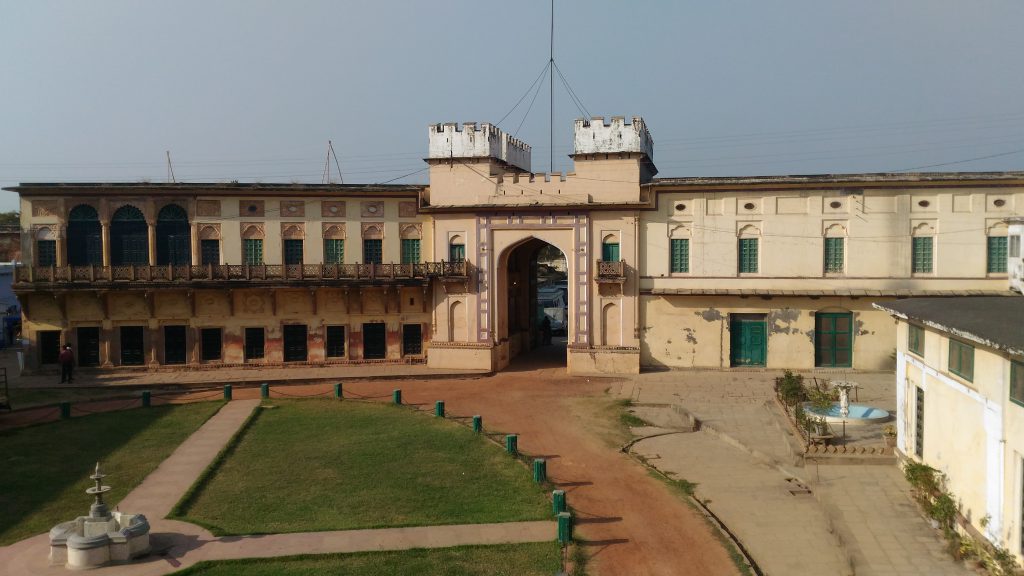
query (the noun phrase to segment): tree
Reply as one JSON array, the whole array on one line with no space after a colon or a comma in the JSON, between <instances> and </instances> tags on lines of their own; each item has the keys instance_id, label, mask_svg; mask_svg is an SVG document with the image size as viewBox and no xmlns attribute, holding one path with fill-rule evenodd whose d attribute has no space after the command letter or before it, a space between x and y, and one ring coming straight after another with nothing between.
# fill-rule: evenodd
<instances>
[{"instance_id":1,"label":"tree","mask_svg":"<svg viewBox=\"0 0 1024 576\"><path fill-rule=\"evenodd\" d=\"M20 213L17 211L9 211L7 212L0 212L0 225L20 225Z\"/></svg>"}]
</instances>

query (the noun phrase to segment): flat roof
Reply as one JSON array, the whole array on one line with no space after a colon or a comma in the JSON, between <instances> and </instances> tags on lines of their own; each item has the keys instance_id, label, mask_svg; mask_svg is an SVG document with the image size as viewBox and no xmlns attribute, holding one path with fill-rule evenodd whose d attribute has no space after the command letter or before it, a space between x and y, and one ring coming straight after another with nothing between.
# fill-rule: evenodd
<instances>
[{"instance_id":1,"label":"flat roof","mask_svg":"<svg viewBox=\"0 0 1024 576\"><path fill-rule=\"evenodd\" d=\"M690 187L779 186L817 186L833 187L846 185L850 187L889 187L902 185L917 186L953 185L960 186L975 184L988 185L1019 185L1024 178L1024 171L1004 171L1000 172L901 172L834 174L752 176L654 178L652 184L656 187L686 186Z\"/></svg>"},{"instance_id":2,"label":"flat roof","mask_svg":"<svg viewBox=\"0 0 1024 576\"><path fill-rule=\"evenodd\" d=\"M243 183L233 182L188 183L109 182L59 182L55 183L22 183L2 189L24 195L50 195L55 194L86 195L154 193L162 195L260 195L265 196L316 195L354 193L366 193L385 194L390 193L411 194L418 193L426 185L386 184Z\"/></svg>"},{"instance_id":3,"label":"flat roof","mask_svg":"<svg viewBox=\"0 0 1024 576\"><path fill-rule=\"evenodd\" d=\"M872 306L905 320L914 321L943 332L1018 356L1024 356L1024 295L1008 296L973 296L946 298L931 297L877 302Z\"/></svg>"}]
</instances>

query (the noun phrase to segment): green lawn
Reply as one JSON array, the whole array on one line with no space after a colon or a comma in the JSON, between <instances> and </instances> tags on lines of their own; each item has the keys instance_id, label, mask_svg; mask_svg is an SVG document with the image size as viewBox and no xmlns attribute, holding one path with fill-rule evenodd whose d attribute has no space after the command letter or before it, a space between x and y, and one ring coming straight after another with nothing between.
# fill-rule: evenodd
<instances>
[{"instance_id":1,"label":"green lawn","mask_svg":"<svg viewBox=\"0 0 1024 576\"><path fill-rule=\"evenodd\" d=\"M434 576L550 576L560 570L560 551L557 542L546 543L485 546L468 546L451 548L306 556L297 556L268 559L254 559L213 562L203 562L172 576L318 576L324 574L343 574L347 576L368 576L428 574Z\"/></svg>"},{"instance_id":2,"label":"green lawn","mask_svg":"<svg viewBox=\"0 0 1024 576\"><path fill-rule=\"evenodd\" d=\"M126 401L132 397L140 398L140 394L136 392L132 393L124 390L87 388L75 389L45 388L9 388L9 394L10 402L13 408L19 409L37 405L53 404L65 401L74 402L96 400L108 398L122 398Z\"/></svg>"},{"instance_id":3,"label":"green lawn","mask_svg":"<svg viewBox=\"0 0 1024 576\"><path fill-rule=\"evenodd\" d=\"M0 466L0 545L5 545L49 530L53 525L88 513L92 498L84 493L93 482L88 478L98 460L109 477L105 482L114 488L105 499L113 506L137 485L184 440L223 405L219 401L195 404L138 409L86 416L4 432L0 432Z\"/></svg>"},{"instance_id":4,"label":"green lawn","mask_svg":"<svg viewBox=\"0 0 1024 576\"><path fill-rule=\"evenodd\" d=\"M549 519L551 506L525 467L479 435L449 421L389 405L352 402L275 400L272 408L262 409L250 426L193 493L179 504L176 517L206 526L219 535L251 534L448 524L479 523Z\"/></svg>"}]
</instances>

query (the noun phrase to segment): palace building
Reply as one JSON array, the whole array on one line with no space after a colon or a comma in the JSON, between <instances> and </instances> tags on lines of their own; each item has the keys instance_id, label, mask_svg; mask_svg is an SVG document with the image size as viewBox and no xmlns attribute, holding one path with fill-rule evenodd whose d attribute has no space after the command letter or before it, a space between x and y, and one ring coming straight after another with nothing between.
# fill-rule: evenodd
<instances>
[{"instance_id":1,"label":"palace building","mask_svg":"<svg viewBox=\"0 0 1024 576\"><path fill-rule=\"evenodd\" d=\"M551 245L565 255L567 280L566 365L573 374L631 374L645 367L680 368L760 367L885 369L893 366L896 327L887 313L870 305L880 299L974 295L1007 296L1008 219L1024 210L1024 172L893 174L696 178L658 178L652 138L642 118L576 120L572 173L531 173L530 147L489 124L433 124L428 134L429 185L192 184L108 183L23 184L9 188L21 196L23 262L13 284L23 306L23 335L30 343L27 365L31 370L55 361L59 344L72 343L83 366L128 367L424 362L433 367L501 370L513 358L540 345L536 279L538 251Z\"/></svg>"}]
</instances>

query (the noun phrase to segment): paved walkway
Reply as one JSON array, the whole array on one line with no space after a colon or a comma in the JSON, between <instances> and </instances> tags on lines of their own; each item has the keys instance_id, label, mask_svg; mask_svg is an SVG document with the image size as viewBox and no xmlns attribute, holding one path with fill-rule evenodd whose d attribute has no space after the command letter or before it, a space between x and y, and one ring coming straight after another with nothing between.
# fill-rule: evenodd
<instances>
[{"instance_id":1,"label":"paved walkway","mask_svg":"<svg viewBox=\"0 0 1024 576\"><path fill-rule=\"evenodd\" d=\"M260 400L236 400L227 404L183 443L153 472L118 504L119 509L146 514L151 524L151 543L154 553L142 561L128 565L106 567L89 572L101 575L159 576L182 569L204 560L214 560L291 555L445 547L475 544L494 544L553 541L556 535L556 524L550 521L417 527L247 536L214 537L200 526L164 518L251 414L260 404ZM68 574L63 566L48 566L48 536L43 534L0 549L0 575L19 576Z\"/></svg>"},{"instance_id":2,"label":"paved walkway","mask_svg":"<svg viewBox=\"0 0 1024 576\"><path fill-rule=\"evenodd\" d=\"M943 537L929 526L911 498L910 488L896 465L833 465L808 463L806 469L793 453L801 448L785 424L781 410L774 403L772 385L776 372L735 370L729 371L684 371L649 373L613 386L612 392L640 403L673 405L701 420L705 427L701 433L668 435L641 441L633 446L634 453L654 458L650 463L659 469L697 483L697 497L712 501L707 505L736 535L767 574L848 574L885 576L930 574L963 575L974 573L945 554ZM865 385L859 399L890 410L896 399L891 392L891 373L857 373L819 377L853 379ZM811 492L791 491L795 483L786 480L794 477Z\"/></svg>"}]
</instances>

